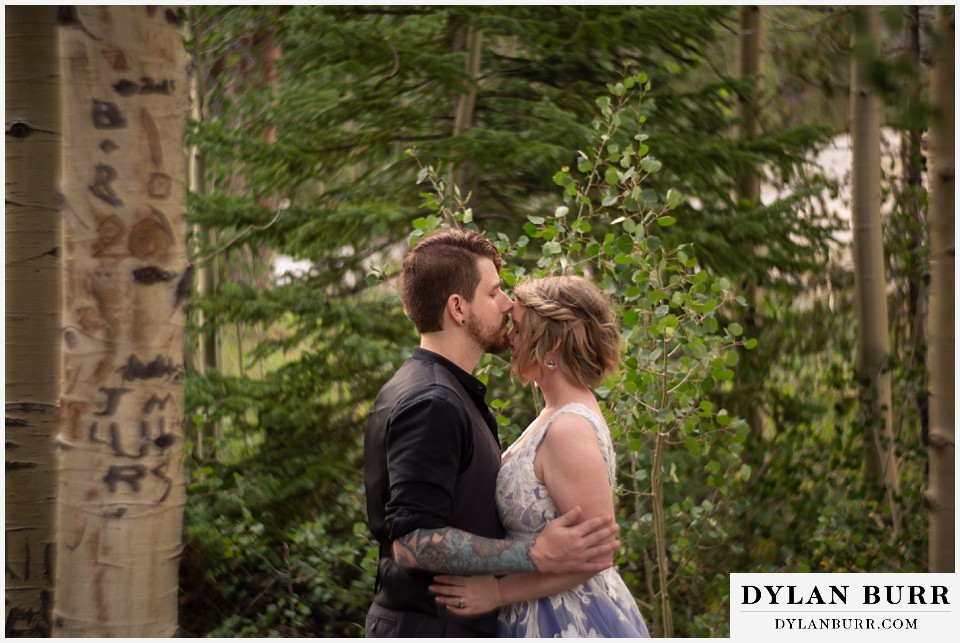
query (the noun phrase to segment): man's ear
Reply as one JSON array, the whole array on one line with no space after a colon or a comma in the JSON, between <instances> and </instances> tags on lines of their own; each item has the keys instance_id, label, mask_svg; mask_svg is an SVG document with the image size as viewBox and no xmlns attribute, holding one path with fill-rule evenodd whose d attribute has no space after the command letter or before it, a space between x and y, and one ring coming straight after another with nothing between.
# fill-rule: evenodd
<instances>
[{"instance_id":1,"label":"man's ear","mask_svg":"<svg viewBox=\"0 0 960 643\"><path fill-rule=\"evenodd\" d=\"M449 317L453 326L465 325L465 301L461 295L454 293L449 296L447 300L445 309L447 317Z\"/></svg>"}]
</instances>

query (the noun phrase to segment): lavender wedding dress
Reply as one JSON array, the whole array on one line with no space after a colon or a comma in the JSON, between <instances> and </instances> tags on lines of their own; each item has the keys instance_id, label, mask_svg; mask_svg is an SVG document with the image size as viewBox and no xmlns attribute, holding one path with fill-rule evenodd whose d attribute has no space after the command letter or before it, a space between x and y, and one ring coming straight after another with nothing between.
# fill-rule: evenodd
<instances>
[{"instance_id":1,"label":"lavender wedding dress","mask_svg":"<svg viewBox=\"0 0 960 643\"><path fill-rule=\"evenodd\" d=\"M634 599L616 570L608 568L580 585L555 595L502 608L499 614L499 637L609 637L650 637ZM528 537L539 532L559 514L545 486L536 479L533 462L538 448L554 419L562 413L575 413L587 419L596 432L605 462L611 488L614 484L615 459L613 444L605 423L594 411L579 403L564 405L540 426L530 425L516 442L504 452L497 482L497 506L509 538Z\"/></svg>"}]
</instances>

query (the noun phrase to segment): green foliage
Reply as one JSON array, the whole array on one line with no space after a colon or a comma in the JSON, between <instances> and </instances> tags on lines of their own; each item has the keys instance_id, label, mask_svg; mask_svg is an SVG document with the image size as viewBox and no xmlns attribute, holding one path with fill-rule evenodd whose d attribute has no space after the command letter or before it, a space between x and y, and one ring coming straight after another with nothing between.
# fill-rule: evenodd
<instances>
[{"instance_id":1,"label":"green foliage","mask_svg":"<svg viewBox=\"0 0 960 643\"><path fill-rule=\"evenodd\" d=\"M190 494L215 496L216 502L208 507L195 502L188 506L187 519L190 526L186 547L184 571L181 575L181 587L201 609L190 610L180 616L184 635L207 635L216 637L315 636L362 636L361 624L369 604L376 564L376 550L367 533L361 493L354 487L342 487L327 506L330 512L299 524L285 534L277 547L266 546L272 539L254 506L264 491L257 488L262 477L234 474L234 484L227 488L211 466L195 472Z\"/></svg>"},{"instance_id":2,"label":"green foliage","mask_svg":"<svg viewBox=\"0 0 960 643\"><path fill-rule=\"evenodd\" d=\"M827 131L788 115L751 142L733 140L732 97L752 82L730 78L712 55L730 45L731 9L723 6L297 6L282 7L197 7L193 48L206 92L207 116L190 135L204 153L207 189L189 196L195 263L217 269L219 287L191 301L191 333L216 332L224 346L221 369L187 371L187 416L193 418L181 619L186 633L198 636L358 636L372 595L374 547L366 532L360 461L366 411L377 390L417 341L395 293L396 266L409 242L441 225L470 225L485 232L507 257L504 279L509 288L526 276L560 271L588 275L612 295L623 322L624 368L600 390L619 446L619 519L624 529L621 570L656 633L665 628L664 595L669 598L676 636L726 637L729 571L907 571L922 567L922 453L918 446L903 447L905 525L898 539L889 535L878 511L862 502L859 433L851 369L854 341L849 278L826 271L838 222L817 201L835 188L808 161ZM479 368L507 445L536 413L536 393L517 388L503 359L490 357ZM483 65L472 127L453 137L453 114L465 86L461 40L468 26L483 32ZM905 383L894 393L904 409L900 439L910 445L919 410L918 355L899 348L890 363ZM832 82L839 55L817 59L803 29L782 42L803 45L796 73ZM736 180L748 166L762 171L781 196L760 204L736 202ZM837 41L845 26L827 11L813 24L818 44ZM269 265L275 253L310 262L305 272L274 276ZM281 43L277 85L267 81L266 45ZM923 272L923 249L911 246L912 258L901 265L904 282ZM746 406L763 410L759 432L735 416ZM744 285L759 286L762 297L743 300ZM891 234L891 257L902 257Z\"/></svg>"},{"instance_id":3,"label":"green foliage","mask_svg":"<svg viewBox=\"0 0 960 643\"><path fill-rule=\"evenodd\" d=\"M923 487L925 460L919 440L904 435L899 438L902 494L899 500L904 521L900 535L892 535L884 510L866 499L871 497L863 473L861 427L857 417L857 387L850 357L855 350L856 330L851 289L839 288L843 275L834 275L839 294L832 307L822 300L806 310L791 308L789 302L777 301L782 325L769 333L770 341L780 341L780 355L771 366L767 390L771 431L765 438L763 464L757 472L748 507L756 528L750 536L747 553L758 571L865 572L922 571L926 545L923 535L925 518L920 493Z\"/></svg>"},{"instance_id":4,"label":"green foliage","mask_svg":"<svg viewBox=\"0 0 960 643\"><path fill-rule=\"evenodd\" d=\"M662 167L646 145L644 97L652 87L646 75L640 74L608 86L611 95L597 99L599 114L590 126L594 146L578 151L577 171L565 166L553 176L562 197L550 216L529 215L521 236L514 241L501 233L498 238L507 259L502 275L508 284L543 274L577 274L590 276L612 297L622 321L623 368L598 391L610 415L612 432L619 447L622 475L618 513L626 528L624 572L639 597L650 587L658 588L645 602L656 613L678 571L694 575L701 566L700 553L721 546L728 534L719 526L733 505L727 498L750 478L750 469L739 457L746 434L745 424L708 400L711 391L728 385L739 357L731 349L742 343L742 326L723 319L722 310L737 304L728 279L715 277L699 265L693 245L675 244L660 235L679 221L673 212L684 198L673 190L662 197L645 185ZM446 184L434 167L421 169L421 176L430 179L435 192L422 194L429 210L440 210L444 220L466 222L470 215L456 199L444 199ZM707 472L706 488L695 494L676 473L701 469ZM440 224L441 217L423 218L413 236ZM493 400L494 409L510 408L519 395L511 391L506 399ZM661 623L661 615L653 614L654 623Z\"/></svg>"}]
</instances>

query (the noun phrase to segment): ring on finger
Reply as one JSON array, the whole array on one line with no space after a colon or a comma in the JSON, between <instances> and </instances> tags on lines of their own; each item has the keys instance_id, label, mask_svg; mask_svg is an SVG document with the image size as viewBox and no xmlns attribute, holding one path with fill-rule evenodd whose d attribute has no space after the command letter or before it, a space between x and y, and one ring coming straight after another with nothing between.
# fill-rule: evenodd
<instances>
[{"instance_id":1,"label":"ring on finger","mask_svg":"<svg viewBox=\"0 0 960 643\"><path fill-rule=\"evenodd\" d=\"M459 599L458 607L462 609L463 608L465 607L465 602L462 596Z\"/></svg>"}]
</instances>

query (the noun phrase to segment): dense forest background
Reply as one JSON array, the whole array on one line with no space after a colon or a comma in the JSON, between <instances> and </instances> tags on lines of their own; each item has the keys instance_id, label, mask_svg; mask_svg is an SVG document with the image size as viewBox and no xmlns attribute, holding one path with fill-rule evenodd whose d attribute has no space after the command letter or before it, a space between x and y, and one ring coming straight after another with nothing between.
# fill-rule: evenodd
<instances>
[{"instance_id":1,"label":"dense forest background","mask_svg":"<svg viewBox=\"0 0 960 643\"><path fill-rule=\"evenodd\" d=\"M617 506L623 544L616 561L655 637L727 637L729 572L931 572L931 549L952 545L953 500L948 545L932 540L929 492L930 131L940 114L931 102L931 62L942 44L933 7L769 6L189 6L181 24L192 70L187 249L197 289L187 304L184 362L186 498L178 621L182 636L360 637L372 596L377 549L366 526L361 460L365 414L377 391L419 341L400 306L395 280L400 258L415 238L441 225L464 225L483 231L504 252L507 289L525 276L559 271L587 274L613 296L624 327L624 367L599 390L620 458ZM506 446L536 414L538 395L511 379L505 359L489 356L479 366ZM865 320L882 318L864 299L862 283L880 280L884 346L877 369L863 343ZM862 202L852 160L867 147L875 151L875 212ZM876 230L879 264L861 263L864 228ZM878 128L865 136L852 126L869 122L860 85L873 97Z\"/></svg>"},{"instance_id":2,"label":"dense forest background","mask_svg":"<svg viewBox=\"0 0 960 643\"><path fill-rule=\"evenodd\" d=\"M181 624L190 634L358 635L372 589L375 548L366 529L359 460L365 409L378 388L418 341L401 311L390 278L411 232L430 228L452 212L497 240L509 257L506 279L559 266L582 235L599 241L621 230L609 215L587 233L553 216L571 194L557 173L588 175L576 152L595 148L599 99L626 76L644 74L649 84L638 107L625 106L618 139L625 150L642 125L646 158L657 160L641 179L642 203L655 210L675 193L674 226L655 226L670 247L685 247L716 280L715 317L721 326L738 322L753 351L728 341L696 375L697 389L676 402L685 415L671 422L636 413L639 403L614 417L622 461L623 572L654 630L663 635L668 608L676 636L724 636L729 571L919 571L926 568L923 425L925 380L922 332L925 281L924 186L902 169L921 151L909 144L927 122L922 55L931 45L930 10L885 9L883 57L871 63L884 100L884 126L896 144L884 154L885 234L895 441L900 473L898 529L864 473L863 425L854 366L857 336L850 240L848 167L833 175L813 161L849 128L851 39L864 15L844 7L774 7L764 9L758 74L744 77L737 62L744 35L737 7L360 6L197 9L192 42L204 111L194 139L206 171L191 195L195 261L206 274L204 295L194 301L196 368L188 373L187 394L194 427ZM534 416L535 397L509 380L501 359L484 366L506 443ZM658 555L651 488L655 454L661 475L664 558ZM739 181L747 170L763 176L765 199L742 198ZM757 131L744 137L738 100L756 105ZM626 283L643 284L652 267L627 262ZM304 268L276 274L278 256L290 257ZM644 287L637 295L652 314L659 304ZM623 383L634 390L656 384L644 377ZM660 430L669 431L666 444L654 448Z\"/></svg>"}]
</instances>

